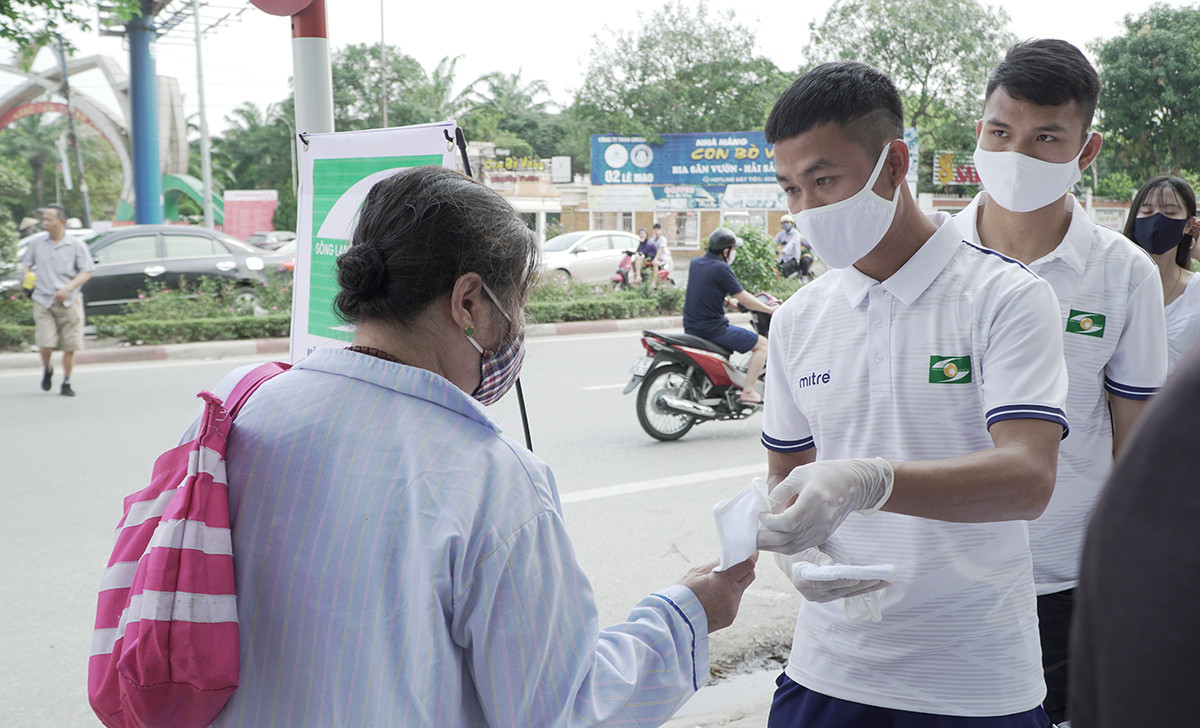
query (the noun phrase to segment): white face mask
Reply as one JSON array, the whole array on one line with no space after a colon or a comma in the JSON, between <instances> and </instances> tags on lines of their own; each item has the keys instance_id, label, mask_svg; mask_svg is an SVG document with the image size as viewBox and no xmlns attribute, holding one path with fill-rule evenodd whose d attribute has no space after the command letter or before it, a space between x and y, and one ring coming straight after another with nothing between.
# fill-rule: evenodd
<instances>
[{"instance_id":1,"label":"white face mask","mask_svg":"<svg viewBox=\"0 0 1200 728\"><path fill-rule=\"evenodd\" d=\"M894 189L891 201L880 197L872 189L886 161L891 143L884 149L864 187L854 195L838 202L793 214L796 228L822 260L831 268L843 268L851 266L874 249L891 226L899 196Z\"/></svg>"},{"instance_id":2,"label":"white face mask","mask_svg":"<svg viewBox=\"0 0 1200 728\"><path fill-rule=\"evenodd\" d=\"M975 168L982 184L991 199L1007 210L1014 212L1030 212L1054 203L1068 193L1081 177L1079 159L1090 138L1090 133L1074 160L1062 163L1047 162L1013 151L989 151L981 149L978 145L974 153Z\"/></svg>"}]
</instances>

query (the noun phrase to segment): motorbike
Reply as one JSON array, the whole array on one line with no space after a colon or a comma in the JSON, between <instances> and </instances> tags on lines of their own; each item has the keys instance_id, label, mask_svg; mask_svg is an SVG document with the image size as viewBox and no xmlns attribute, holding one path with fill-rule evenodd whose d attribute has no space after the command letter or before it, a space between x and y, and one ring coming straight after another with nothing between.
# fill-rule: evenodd
<instances>
[{"instance_id":1,"label":"motorbike","mask_svg":"<svg viewBox=\"0 0 1200 728\"><path fill-rule=\"evenodd\" d=\"M667 334L644 330L641 341L646 353L636 359L631 369L631 377L622 394L628 394L637 388L636 409L639 424L648 435L663 442L680 439L697 424L712 420L734 420L747 418L762 408L760 403L749 404L739 401L740 393L746 385L746 366L750 353L738 354L709 340L686 334ZM753 312L750 323L756 332L765 337L769 331L770 313ZM755 297L766 305L778 304L779 300L769 294L759 293ZM750 385L762 392L760 383L765 381L765 369L758 381Z\"/></svg>"},{"instance_id":2,"label":"motorbike","mask_svg":"<svg viewBox=\"0 0 1200 728\"><path fill-rule=\"evenodd\" d=\"M777 261L777 265L779 269L781 276L791 279L800 279L811 283L815 278L812 272L813 258L811 253L806 250L801 253L799 260L790 260L785 263L781 261Z\"/></svg>"},{"instance_id":3,"label":"motorbike","mask_svg":"<svg viewBox=\"0 0 1200 728\"><path fill-rule=\"evenodd\" d=\"M619 262L617 270L610 278L613 288L617 290L627 289L635 287L632 276L633 257L635 251L625 249L623 256ZM670 268L666 266L658 266L656 273L659 284L675 285L675 281L670 277Z\"/></svg>"}]
</instances>

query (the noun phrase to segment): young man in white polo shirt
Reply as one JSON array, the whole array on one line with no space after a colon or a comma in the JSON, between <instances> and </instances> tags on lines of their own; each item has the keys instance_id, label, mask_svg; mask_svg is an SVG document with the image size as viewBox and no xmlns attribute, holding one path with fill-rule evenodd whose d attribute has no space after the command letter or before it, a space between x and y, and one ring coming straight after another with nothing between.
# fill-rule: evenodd
<instances>
[{"instance_id":1,"label":"young man in white polo shirt","mask_svg":"<svg viewBox=\"0 0 1200 728\"><path fill-rule=\"evenodd\" d=\"M1059 301L1069 382L1067 413L1073 432L1060 448L1057 481L1052 499L1044 514L1029 525L1047 691L1045 708L1054 722L1066 720L1067 642L1083 537L1094 503L1119 451L1149 397L1164 382L1167 356L1161 279L1151 258L1120 233L1093 223L1069 191L1101 149L1101 136L1089 130L1101 86L1095 70L1079 50L1065 41L1045 39L1017 43L994 70L988 82L982 120L977 123L976 165L984 190L955 218L967 239L1020 261L1053 285Z\"/></svg>"},{"instance_id":2,"label":"young man in white polo shirt","mask_svg":"<svg viewBox=\"0 0 1200 728\"><path fill-rule=\"evenodd\" d=\"M805 728L900 726L1045 728L1032 571L1025 520L1039 516L1051 496L1059 441L1067 429L1063 409L1067 386L1057 306L1051 287L1013 260L965 243L948 215L922 215L905 183L908 161L900 96L886 75L858 62L824 64L798 78L776 103L764 129L774 147L777 175L799 229L831 271L794 294L777 312L772 325L762 441L768 449L770 499L779 513L764 516L758 546L793 556L776 557L803 595L791 655L772 707L769 726ZM894 565L894 575L820 581L807 565L862 567Z\"/></svg>"}]
</instances>

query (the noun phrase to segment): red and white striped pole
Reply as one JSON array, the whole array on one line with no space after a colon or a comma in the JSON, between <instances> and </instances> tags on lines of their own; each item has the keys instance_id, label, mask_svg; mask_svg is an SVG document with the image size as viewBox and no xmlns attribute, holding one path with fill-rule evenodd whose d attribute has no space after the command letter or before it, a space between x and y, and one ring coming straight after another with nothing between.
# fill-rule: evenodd
<instances>
[{"instance_id":1,"label":"red and white striped pole","mask_svg":"<svg viewBox=\"0 0 1200 728\"><path fill-rule=\"evenodd\" d=\"M333 101L330 57L326 26L325 0L251 0L252 4L269 14L291 17L292 30L293 70L295 97L295 129L297 133L321 133L334 131Z\"/></svg>"}]
</instances>

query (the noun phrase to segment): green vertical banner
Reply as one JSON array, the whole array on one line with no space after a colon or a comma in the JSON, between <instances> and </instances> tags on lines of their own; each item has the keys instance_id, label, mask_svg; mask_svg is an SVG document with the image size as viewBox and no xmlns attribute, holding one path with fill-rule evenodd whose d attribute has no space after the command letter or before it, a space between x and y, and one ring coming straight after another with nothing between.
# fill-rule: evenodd
<instances>
[{"instance_id":1,"label":"green vertical banner","mask_svg":"<svg viewBox=\"0 0 1200 728\"><path fill-rule=\"evenodd\" d=\"M454 168L456 148L446 138L454 138L456 124L452 121L419 126L351 132L307 135L301 152L302 172L298 197L298 240L295 272L291 346L291 358L294 363L321 346L343 346L354 338L353 326L341 320L334 311L333 302L337 292L336 263L338 256L349 247L359 210L368 192L375 183L411 167L430 165Z\"/></svg>"}]
</instances>

